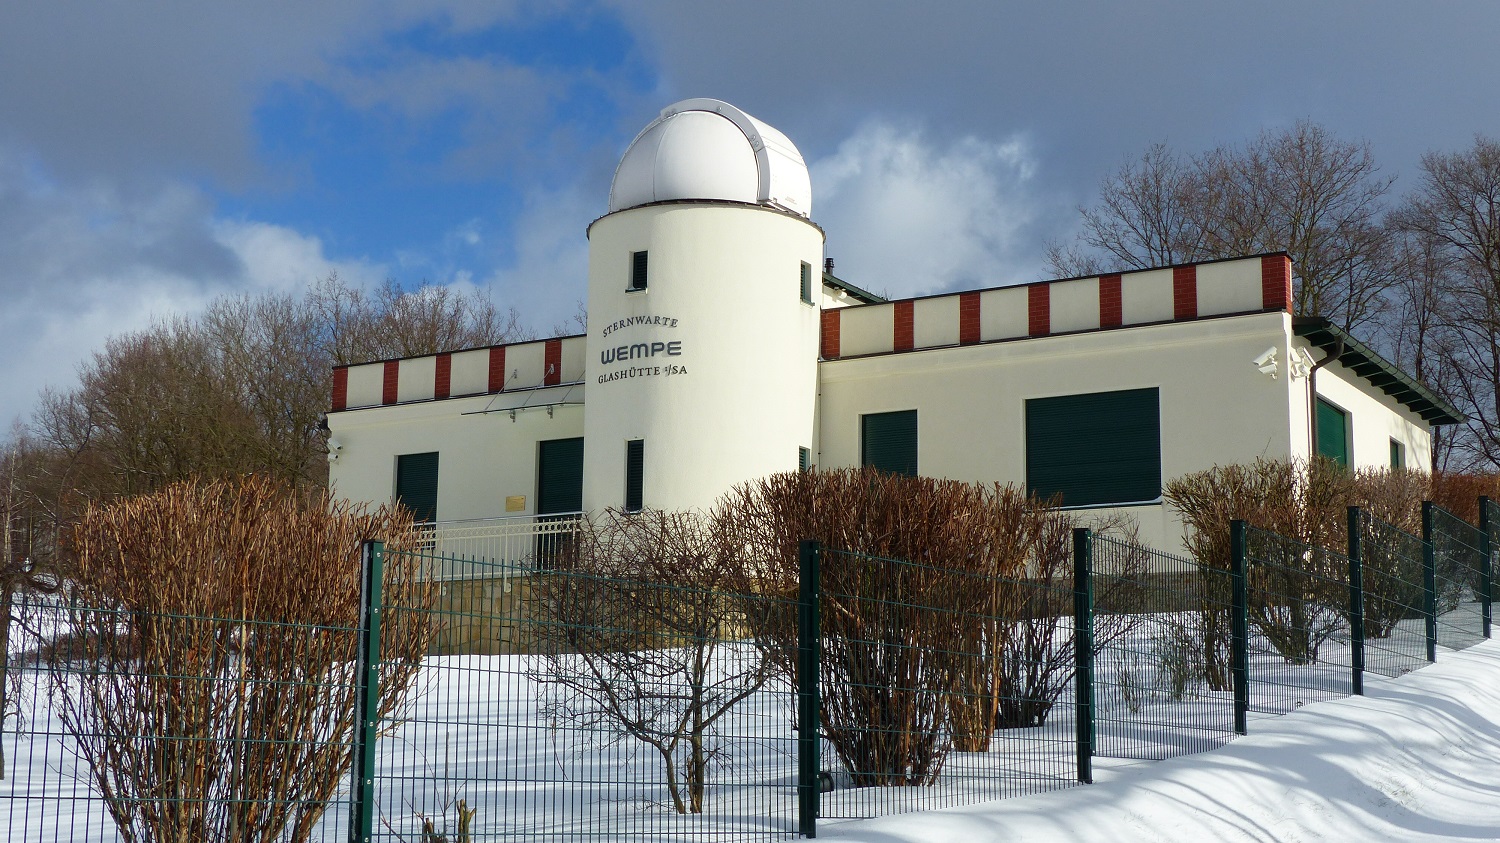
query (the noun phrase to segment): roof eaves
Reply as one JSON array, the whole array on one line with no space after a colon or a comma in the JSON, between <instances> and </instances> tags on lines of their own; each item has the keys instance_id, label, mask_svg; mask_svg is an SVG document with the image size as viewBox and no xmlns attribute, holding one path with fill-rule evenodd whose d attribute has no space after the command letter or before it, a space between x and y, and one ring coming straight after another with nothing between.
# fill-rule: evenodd
<instances>
[{"instance_id":1,"label":"roof eaves","mask_svg":"<svg viewBox=\"0 0 1500 843\"><path fill-rule=\"evenodd\" d=\"M1462 414L1425 386L1347 332L1322 317L1294 317L1293 332L1328 353L1340 352L1338 362L1417 413L1432 425L1458 424L1462 422Z\"/></svg>"},{"instance_id":2,"label":"roof eaves","mask_svg":"<svg viewBox=\"0 0 1500 843\"><path fill-rule=\"evenodd\" d=\"M836 277L825 270L822 274L822 284L844 291L854 298L865 304L874 304L885 303L887 299Z\"/></svg>"}]
</instances>

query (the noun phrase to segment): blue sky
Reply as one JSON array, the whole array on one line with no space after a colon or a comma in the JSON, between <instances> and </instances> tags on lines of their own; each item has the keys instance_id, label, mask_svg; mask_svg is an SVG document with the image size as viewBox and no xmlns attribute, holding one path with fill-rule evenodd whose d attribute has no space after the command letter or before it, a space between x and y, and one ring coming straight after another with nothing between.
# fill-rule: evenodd
<instances>
[{"instance_id":1,"label":"blue sky","mask_svg":"<svg viewBox=\"0 0 1500 843\"><path fill-rule=\"evenodd\" d=\"M110 335L200 309L217 295L297 290L332 271L355 283L456 284L483 290L542 332L569 319L584 291L587 223L603 213L614 165L630 140L663 106L690 95L727 99L787 133L812 168L814 210L842 276L897 295L1043 278L1046 242L1070 239L1101 178L1157 140L1191 153L1312 118L1346 139L1367 140L1399 192L1415 182L1422 152L1462 150L1479 134L1500 137L1499 3L1471 0L1432 5L1378 0L1236 4L1086 0L1057 4L859 2L723 4L688 0L511 2L343 0L306 4L278 0L255 4L12 2L0 9L0 349L0 423L28 416L42 387L71 388L77 366Z\"/></svg>"}]
</instances>

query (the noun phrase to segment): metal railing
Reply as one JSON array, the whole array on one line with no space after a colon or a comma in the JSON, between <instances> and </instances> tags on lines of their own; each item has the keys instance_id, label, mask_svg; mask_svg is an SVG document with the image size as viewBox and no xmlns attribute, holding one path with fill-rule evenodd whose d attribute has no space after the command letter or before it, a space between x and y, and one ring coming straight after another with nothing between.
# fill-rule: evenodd
<instances>
[{"instance_id":1,"label":"metal railing","mask_svg":"<svg viewBox=\"0 0 1500 843\"><path fill-rule=\"evenodd\" d=\"M444 560L441 565L434 565L432 577L442 579L463 579L503 575L548 567L552 559L575 537L584 518L582 513L573 512L464 520L441 521L425 526L426 548L434 560ZM490 565L472 569L462 561L482 559ZM495 565L503 566L498 572Z\"/></svg>"}]
</instances>

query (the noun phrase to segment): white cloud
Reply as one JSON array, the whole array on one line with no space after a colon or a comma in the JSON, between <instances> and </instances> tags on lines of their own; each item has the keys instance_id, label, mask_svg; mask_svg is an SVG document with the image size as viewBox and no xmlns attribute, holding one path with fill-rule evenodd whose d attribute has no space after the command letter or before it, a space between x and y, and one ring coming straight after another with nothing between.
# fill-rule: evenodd
<instances>
[{"instance_id":1,"label":"white cloud","mask_svg":"<svg viewBox=\"0 0 1500 843\"><path fill-rule=\"evenodd\" d=\"M497 305L516 307L525 322L544 335L550 334L555 326L570 332L578 329L567 324L576 312L578 302L587 298L588 256L587 225L604 211L604 199L588 189L585 180L562 190L533 192L513 228L514 260L510 265L491 274L484 283Z\"/></svg>"},{"instance_id":2,"label":"white cloud","mask_svg":"<svg viewBox=\"0 0 1500 843\"><path fill-rule=\"evenodd\" d=\"M215 219L212 202L198 190L181 182L131 191L96 183L83 186L62 187L0 150L0 314L0 359L6 362L6 376L0 380L0 426L28 416L42 387L69 389L76 383L76 371L109 336L147 327L155 320L198 313L215 297L227 294L292 291L335 270L352 283L366 284L384 277L380 267L328 259L319 240L283 227L250 221Z\"/></svg>"},{"instance_id":3,"label":"white cloud","mask_svg":"<svg viewBox=\"0 0 1500 843\"><path fill-rule=\"evenodd\" d=\"M831 155L811 163L815 218L828 232L828 255L836 259L836 274L860 286L894 296L908 296L962 287L993 286L1035 279L1041 270L1038 239L1030 230L1043 204L1028 186L1036 165L1024 141L1015 136L996 142L967 135L941 145L930 142L923 131L877 120L865 123Z\"/></svg>"}]
</instances>

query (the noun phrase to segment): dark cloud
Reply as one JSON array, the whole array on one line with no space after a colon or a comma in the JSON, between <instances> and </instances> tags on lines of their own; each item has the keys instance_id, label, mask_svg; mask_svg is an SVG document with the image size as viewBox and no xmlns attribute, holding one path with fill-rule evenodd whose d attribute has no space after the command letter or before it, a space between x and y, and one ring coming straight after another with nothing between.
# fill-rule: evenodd
<instances>
[{"instance_id":1,"label":"dark cloud","mask_svg":"<svg viewBox=\"0 0 1500 843\"><path fill-rule=\"evenodd\" d=\"M1465 147L1476 132L1500 136L1500 49L1493 48L1500 25L1500 5L1486 0L1432 4L1361 0L1308 3L1285 0L1248 4L1090 1L1049 4L854 2L808 4L786 0L748 4L722 4L672 0L653 4L619 3L619 9L656 53L672 95L714 96L735 102L787 132L808 154L825 154L870 115L923 119L937 138L972 135L996 139L1027 132L1038 151L1041 180L1087 190L1127 156L1158 140L1196 151L1308 117L1344 136L1369 139L1388 168L1407 172L1425 149Z\"/></svg>"}]
</instances>

